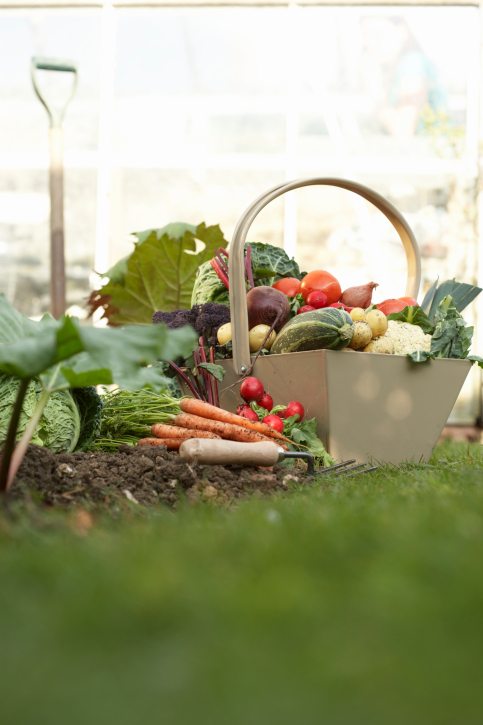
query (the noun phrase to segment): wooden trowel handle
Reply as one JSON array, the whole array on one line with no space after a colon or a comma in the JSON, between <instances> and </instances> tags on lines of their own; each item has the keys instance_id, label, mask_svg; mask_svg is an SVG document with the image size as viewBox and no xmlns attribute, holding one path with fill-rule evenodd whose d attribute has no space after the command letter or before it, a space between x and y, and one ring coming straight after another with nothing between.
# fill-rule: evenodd
<instances>
[{"instance_id":1,"label":"wooden trowel handle","mask_svg":"<svg viewBox=\"0 0 483 725\"><path fill-rule=\"evenodd\" d=\"M187 462L211 465L226 465L230 464L243 465L272 466L284 458L284 450L275 443L267 442L246 443L223 440L199 439L193 439L185 440L181 445L179 451L180 456Z\"/></svg>"}]
</instances>

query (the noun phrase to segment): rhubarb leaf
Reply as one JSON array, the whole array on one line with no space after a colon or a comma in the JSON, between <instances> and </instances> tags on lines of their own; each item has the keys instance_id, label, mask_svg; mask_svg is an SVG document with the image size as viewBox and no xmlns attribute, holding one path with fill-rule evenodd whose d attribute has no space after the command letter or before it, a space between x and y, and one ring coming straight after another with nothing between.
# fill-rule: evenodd
<instances>
[{"instance_id":1,"label":"rhubarb leaf","mask_svg":"<svg viewBox=\"0 0 483 725\"><path fill-rule=\"evenodd\" d=\"M160 310L169 312L176 309L187 309L191 307L191 296L198 268L212 257L215 249L227 243L218 225L208 227L203 223L196 227L180 223L161 228L137 233L138 242L132 254L120 262L110 271L113 276L106 285L92 295L89 304L92 312L100 306L104 309L104 317L108 319L110 325L133 324L151 324L153 313ZM197 240L203 244L203 250L197 251Z\"/></svg>"}]
</instances>

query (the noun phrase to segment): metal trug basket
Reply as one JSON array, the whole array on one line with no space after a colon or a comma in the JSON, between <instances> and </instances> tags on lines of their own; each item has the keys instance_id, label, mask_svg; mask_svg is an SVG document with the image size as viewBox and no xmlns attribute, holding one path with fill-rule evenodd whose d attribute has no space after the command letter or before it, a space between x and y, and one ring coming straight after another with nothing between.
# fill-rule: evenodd
<instances>
[{"instance_id":1,"label":"metal trug basket","mask_svg":"<svg viewBox=\"0 0 483 725\"><path fill-rule=\"evenodd\" d=\"M354 459L398 464L405 461L428 460L446 422L471 367L470 361L442 359L416 364L404 355L345 353L341 351L316 350L280 355L259 356L252 374L260 379L277 404L285 404L295 399L302 403L309 418L316 417L318 433L328 451L336 460ZM406 253L408 268L406 295L415 297L419 290L421 266L419 249L412 231L403 216L388 200L364 185L344 179L323 177L298 180L278 185L257 198L244 213L237 224L230 247L229 265L233 344L233 359L220 361L226 370L220 403L226 410L235 411L240 401L238 387L229 388L251 365L248 337L248 320L244 271L244 246L249 229L259 212L270 202L288 191L307 186L320 185L336 186L358 194L376 206L390 221L400 237Z\"/></svg>"}]
</instances>

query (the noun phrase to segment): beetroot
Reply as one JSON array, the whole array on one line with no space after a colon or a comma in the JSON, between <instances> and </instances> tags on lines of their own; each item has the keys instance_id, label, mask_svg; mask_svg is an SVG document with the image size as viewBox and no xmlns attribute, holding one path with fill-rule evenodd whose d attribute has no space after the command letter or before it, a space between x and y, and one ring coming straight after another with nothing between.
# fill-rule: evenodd
<instances>
[{"instance_id":1,"label":"beetroot","mask_svg":"<svg viewBox=\"0 0 483 725\"><path fill-rule=\"evenodd\" d=\"M258 402L263 397L264 393L264 389L263 385L257 378L253 377L247 377L242 381L240 388L240 394L243 399L248 403L255 401Z\"/></svg>"},{"instance_id":2,"label":"beetroot","mask_svg":"<svg viewBox=\"0 0 483 725\"><path fill-rule=\"evenodd\" d=\"M284 424L282 420L276 415L268 415L263 418L262 422L265 423L280 433L282 433L284 428Z\"/></svg>"},{"instance_id":3,"label":"beetroot","mask_svg":"<svg viewBox=\"0 0 483 725\"><path fill-rule=\"evenodd\" d=\"M257 402L259 406L264 408L270 412L273 408L273 400L271 396L267 393L264 393L263 397Z\"/></svg>"},{"instance_id":4,"label":"beetroot","mask_svg":"<svg viewBox=\"0 0 483 725\"><path fill-rule=\"evenodd\" d=\"M257 325L267 325L278 333L286 323L288 319L290 311L290 304L286 295L273 287L261 286L252 288L247 294L248 321L250 330Z\"/></svg>"},{"instance_id":5,"label":"beetroot","mask_svg":"<svg viewBox=\"0 0 483 725\"><path fill-rule=\"evenodd\" d=\"M349 307L356 307L364 309L370 306L372 302L372 295L373 291L378 285L377 283L371 282L368 284L349 288L342 293L340 300L345 305Z\"/></svg>"}]
</instances>

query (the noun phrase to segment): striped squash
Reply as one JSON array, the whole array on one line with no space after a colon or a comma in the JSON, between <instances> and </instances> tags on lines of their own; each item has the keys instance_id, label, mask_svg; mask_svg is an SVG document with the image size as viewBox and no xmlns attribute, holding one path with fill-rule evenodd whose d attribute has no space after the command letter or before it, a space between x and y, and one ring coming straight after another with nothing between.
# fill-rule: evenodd
<instances>
[{"instance_id":1,"label":"striped squash","mask_svg":"<svg viewBox=\"0 0 483 725\"><path fill-rule=\"evenodd\" d=\"M279 333L271 349L271 354L279 354L320 349L340 350L348 346L354 334L354 324L349 315L344 310L336 308L324 308L296 315L286 324Z\"/></svg>"}]
</instances>

